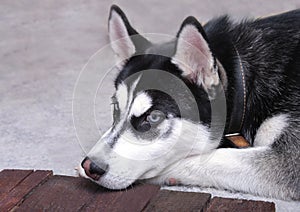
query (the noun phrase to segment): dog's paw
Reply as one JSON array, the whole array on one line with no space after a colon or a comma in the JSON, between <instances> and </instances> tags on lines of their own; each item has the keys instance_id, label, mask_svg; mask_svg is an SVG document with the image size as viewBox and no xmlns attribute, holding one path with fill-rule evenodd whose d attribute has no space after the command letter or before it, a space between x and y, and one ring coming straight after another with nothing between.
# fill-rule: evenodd
<instances>
[{"instance_id":1,"label":"dog's paw","mask_svg":"<svg viewBox=\"0 0 300 212\"><path fill-rule=\"evenodd\" d=\"M174 178L169 178L166 183L167 185L171 186L175 186L180 184L180 181Z\"/></svg>"}]
</instances>

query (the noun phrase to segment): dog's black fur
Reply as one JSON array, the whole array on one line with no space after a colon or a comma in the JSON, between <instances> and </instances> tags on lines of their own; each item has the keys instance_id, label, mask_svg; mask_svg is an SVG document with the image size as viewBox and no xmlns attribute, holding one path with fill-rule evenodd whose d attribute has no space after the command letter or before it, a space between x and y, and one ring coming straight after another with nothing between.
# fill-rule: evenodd
<instances>
[{"instance_id":1,"label":"dog's black fur","mask_svg":"<svg viewBox=\"0 0 300 212\"><path fill-rule=\"evenodd\" d=\"M235 85L235 67L237 56L235 49L239 52L245 73L247 106L244 125L242 129L242 133L249 142L253 142L257 130L261 124L266 118L279 113L286 113L290 114L292 118L295 117L294 126L299 125L300 93L300 46L299 42L300 38L300 9L286 13L266 18L251 20L246 20L240 23L235 23L230 20L227 15L210 21L200 29L205 38L208 42L211 50L214 55L221 63L226 71L229 86L226 91L226 97L228 109L227 113L229 118L232 111L233 105L232 99L236 88L231 85ZM198 105L201 121L208 126L211 120L210 115L210 105L207 94L203 89L188 81L181 75L181 71L172 63L169 58L159 55L151 54L144 54L131 57L122 71L118 76L115 82L116 86L130 75L142 70L151 69L157 69L166 71L171 73L182 79L190 89L196 98ZM176 108L169 108L171 104L167 103L172 99L161 98L158 91L156 95L152 94L153 98L158 100L167 99L159 104L163 104L167 111L173 111L175 115L180 117L180 111ZM168 44L170 55L174 53L176 44ZM294 135L298 128L291 127L291 136ZM148 48L152 45L143 40L143 46ZM138 33L133 29L129 31L130 35L134 35ZM182 25L183 27L187 21L192 22L188 17ZM127 21L128 28L132 28ZM226 146L229 144L222 144Z\"/></svg>"},{"instance_id":2,"label":"dog's black fur","mask_svg":"<svg viewBox=\"0 0 300 212\"><path fill-rule=\"evenodd\" d=\"M299 176L300 165L299 156L300 146L299 142L300 136L300 16L300 9L274 16L253 20L245 20L240 23L235 23L226 16L219 17L210 21L202 27L197 20L192 17L187 18L182 24L181 29L187 22L196 26L208 43L215 58L219 60L225 69L228 81L228 86L225 92L227 104L227 126L234 106L232 100L236 90L235 81L236 63L239 58L244 69L246 88L246 110L244 122L241 132L248 141L253 145L257 130L266 118L282 113L289 114L289 127L272 145L272 153L263 156L269 159L269 166L285 167L283 172L279 174L281 179L285 177L286 171L289 170L289 179L284 179L291 190L299 194L300 183ZM142 49L139 53L152 48L153 54L138 54L130 58L118 76L115 82L116 87L130 75L139 71L149 69L157 69L166 71L175 75L184 81L194 95L197 102L201 121L209 126L211 119L211 110L208 96L204 89L189 81L181 75L182 71L169 60L171 59L154 53L167 49L171 57L176 50L176 42L171 42L158 47L152 45L141 38ZM161 110L179 117L181 112L175 107L171 97L163 96L157 91L150 94L154 100L157 99L156 107L160 105ZM224 136L219 147L235 147ZM134 30L129 30L130 36L138 33ZM146 83L150 79L142 79L140 83ZM261 164L260 169L270 169ZM238 51L240 58L236 55ZM132 27L126 22L129 28ZM182 101L186 101L183 96Z\"/></svg>"},{"instance_id":3,"label":"dog's black fur","mask_svg":"<svg viewBox=\"0 0 300 212\"><path fill-rule=\"evenodd\" d=\"M133 139L150 140L157 131L153 130L153 134L147 134L153 126L145 125L147 116L154 110L160 110L170 122L169 135L178 130L171 123L176 116L187 122L191 120L189 127L198 126L208 129L209 138L207 142L211 145L205 154L213 150L212 156L213 160L207 160L205 164L201 164L203 154L202 150L186 158L181 158L183 166L178 171L172 172L176 163L164 165L163 169L168 169L171 165L170 176L158 175L163 171L158 169L156 175L151 177L150 182L162 184L169 177L176 177L185 184L191 185L208 186L247 192L278 198L300 200L300 194L300 54L300 9L278 15L254 20L245 20L239 23L232 22L227 15L212 20L203 26L193 17L188 17L182 24L175 40L162 44L153 44L132 28L123 12L116 6L112 6L109 22L111 41L125 37L128 45L112 46L115 52L119 56L126 52L131 54L123 56L124 63L115 81L116 91L122 82L126 85L126 89L130 89L134 80L138 83L132 91L134 97L137 92L142 91L150 96L152 103L150 109L137 117L133 116L123 117L123 122L116 119L113 125L118 125L118 130L113 126L104 140L113 146L126 130L134 131ZM245 149L222 148L214 149L218 147L232 147L225 137L225 133L228 129L234 108L242 106L235 104L234 100L240 88L236 86L237 75L240 70L235 67L237 63L241 64L244 73L245 91L245 113L243 125L240 131L253 147ZM227 113L225 131L220 143L212 138L214 133L211 125L213 104L221 100L218 86L223 86L227 105ZM177 84L170 80L166 80L154 71L149 76L143 72L137 75L133 74L150 69L157 69L170 73L186 85L192 93L197 104L201 122L194 116L195 108L190 107L192 101L190 97L178 89ZM104 161L117 173L122 166L122 159L118 160L119 166L115 166L116 160L109 165L108 149L103 148L99 141L90 155L100 164ZM278 125L280 129L275 132L271 131L271 141L264 143L263 136L268 135L268 131L263 128L260 137L262 144L255 145L257 133L266 120L268 124L273 123L268 120L278 116L283 117ZM121 177L101 177L99 184L112 188L123 188L141 177L137 171L136 176L117 181ZM192 48L180 45L181 35L185 38L191 38L191 45L195 38L203 57L194 57L188 53L193 53ZM173 98L162 91L144 89L151 87L152 82L175 93L184 107L185 115ZM187 71L177 62L192 56L189 62L195 62L197 66L193 66ZM186 131L185 137L181 142L187 142L192 136L188 135L191 131ZM205 77L210 78L211 84L206 84ZM215 75L220 76L221 83L215 79ZM149 167L140 167L147 173ZM135 162L126 166L135 167ZM198 58L203 59L206 63L199 62ZM103 160L103 153L108 159ZM191 36L185 32L195 33ZM182 150L177 148L175 154ZM130 80L128 76L136 76ZM113 172L108 169L108 173Z\"/></svg>"},{"instance_id":4,"label":"dog's black fur","mask_svg":"<svg viewBox=\"0 0 300 212\"><path fill-rule=\"evenodd\" d=\"M229 85L234 85L233 78L234 70L232 62L237 58L233 49L234 44L241 56L242 63L245 69L246 81L247 107L245 121L242 132L249 141L253 141L258 128L266 118L279 113L287 113L294 117L296 122L299 124L300 94L300 32L300 10L294 11L271 17L252 21L245 21L239 24L234 24L229 21L227 17L223 17L210 22L204 27L209 38L209 43L212 50L225 68L228 79L228 97L227 99L230 110L232 104L230 101L235 88ZM295 128L291 131L296 131L299 129Z\"/></svg>"}]
</instances>

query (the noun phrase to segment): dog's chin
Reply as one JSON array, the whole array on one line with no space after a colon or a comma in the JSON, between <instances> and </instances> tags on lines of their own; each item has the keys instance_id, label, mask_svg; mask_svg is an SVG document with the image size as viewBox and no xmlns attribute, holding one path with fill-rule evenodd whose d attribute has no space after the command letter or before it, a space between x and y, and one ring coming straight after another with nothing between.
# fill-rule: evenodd
<instances>
[{"instance_id":1,"label":"dog's chin","mask_svg":"<svg viewBox=\"0 0 300 212\"><path fill-rule=\"evenodd\" d=\"M114 190L118 190L125 189L130 186L135 182L135 180L131 180L119 177L120 176L110 176L107 174L106 174L97 181L95 182L98 184L106 188Z\"/></svg>"},{"instance_id":2,"label":"dog's chin","mask_svg":"<svg viewBox=\"0 0 300 212\"><path fill-rule=\"evenodd\" d=\"M127 179L122 176L115 175L111 175L109 172L100 177L99 180L95 180L86 175L86 174L83 168L81 166L78 168L78 172L79 176L90 180L94 182L99 185L108 189L114 190L118 190L125 189L133 184L136 180L132 179Z\"/></svg>"}]
</instances>

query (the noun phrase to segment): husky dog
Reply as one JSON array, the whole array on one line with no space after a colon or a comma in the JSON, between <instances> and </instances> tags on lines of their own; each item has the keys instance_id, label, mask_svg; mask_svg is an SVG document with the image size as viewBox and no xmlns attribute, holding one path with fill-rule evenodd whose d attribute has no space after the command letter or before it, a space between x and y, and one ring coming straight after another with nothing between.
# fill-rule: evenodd
<instances>
[{"instance_id":1,"label":"husky dog","mask_svg":"<svg viewBox=\"0 0 300 212\"><path fill-rule=\"evenodd\" d=\"M226 15L210 21L203 26L193 17L189 17L184 20L175 39L162 44L154 44L137 32L130 24L124 13L115 4L111 9L109 19L109 36L113 50L122 63L117 63L120 71L115 81L115 92L112 99L114 122L112 126L95 145L81 164L79 170L80 175L110 189L124 189L138 180L156 184L176 184L218 188L289 200L300 200L300 9L265 18L243 21L239 23L232 22ZM229 138L231 133L237 133L250 143L249 147L243 148L237 147ZM212 112L212 105L222 104L222 92L227 106L224 120L220 111ZM216 131L222 132L219 140L215 138ZM220 128L213 129L213 118ZM179 88L183 84L187 90Z\"/></svg>"}]
</instances>

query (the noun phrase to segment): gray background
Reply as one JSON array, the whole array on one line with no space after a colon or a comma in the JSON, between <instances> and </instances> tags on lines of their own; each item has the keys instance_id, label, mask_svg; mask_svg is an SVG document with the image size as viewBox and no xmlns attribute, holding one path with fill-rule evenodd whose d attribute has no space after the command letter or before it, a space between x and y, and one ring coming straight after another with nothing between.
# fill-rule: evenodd
<instances>
[{"instance_id":1,"label":"gray background","mask_svg":"<svg viewBox=\"0 0 300 212\"><path fill-rule=\"evenodd\" d=\"M75 83L80 71L91 56L98 50L108 43L107 30L107 21L109 9L112 3L118 4L126 13L136 29L141 32L175 34L184 18L189 15L194 15L203 23L214 16L229 13L236 19L265 16L300 7L300 0L273 0L267 1L251 0L239 0L219 1L215 0L167 1L156 0L148 1L116 1L82 0L62 1L56 0L38 1L2 0L0 4L0 142L0 170L6 168L52 169L57 174L75 175L74 168L84 156L84 152L78 142L72 120L72 99ZM102 88L103 93L102 100L97 106L98 111L108 111L110 94L113 74L106 79ZM107 128L111 121L109 112L104 112L96 117L101 129ZM90 133L86 130L80 133L86 133L87 142L94 142L100 134ZM100 66L105 61L98 61Z\"/></svg>"}]
</instances>

